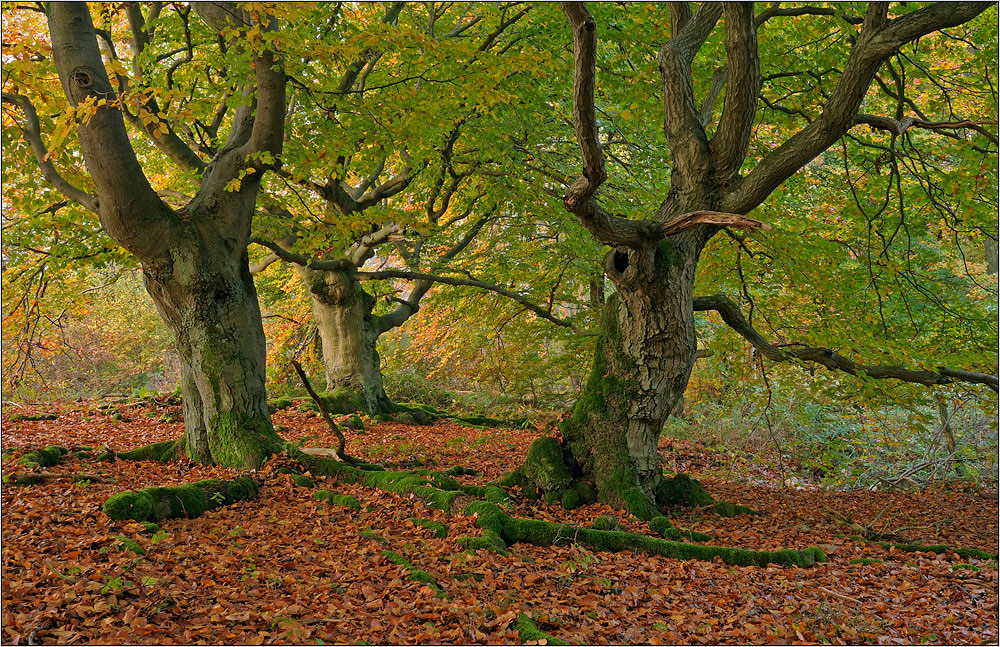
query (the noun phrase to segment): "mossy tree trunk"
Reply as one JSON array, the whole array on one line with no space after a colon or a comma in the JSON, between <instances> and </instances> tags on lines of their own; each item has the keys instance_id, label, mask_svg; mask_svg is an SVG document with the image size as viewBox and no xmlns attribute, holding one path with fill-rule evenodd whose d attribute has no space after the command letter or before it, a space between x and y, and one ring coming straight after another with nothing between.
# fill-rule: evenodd
<instances>
[{"instance_id":1,"label":"mossy tree trunk","mask_svg":"<svg viewBox=\"0 0 1000 647\"><path fill-rule=\"evenodd\" d=\"M241 468L258 467L281 442L272 427L265 398L265 343L256 292L250 276L246 251L261 180L265 172L280 162L284 134L286 81L281 61L266 46L252 53L253 70L245 81L255 100L232 111L230 132L222 149L206 162L164 122L150 138L168 157L202 181L192 201L177 210L165 203L151 185L134 151L115 90L109 79L87 3L54 3L45 7L55 64L70 106L88 109L89 115L75 122L81 151L97 195L91 195L49 172L49 180L69 198L96 212L106 233L141 262L147 289L175 337L182 364L186 452L197 461ZM274 32L277 24L263 12L249 13L238 7L201 2L197 13L216 31L240 29ZM128 15L137 44L147 38L141 12ZM44 147L36 139L34 148L40 165L47 163ZM156 114L160 110L151 104L144 107Z\"/></svg>"},{"instance_id":2,"label":"mossy tree trunk","mask_svg":"<svg viewBox=\"0 0 1000 647\"><path fill-rule=\"evenodd\" d=\"M644 516L651 514L649 506L656 503L662 478L657 449L662 424L683 394L695 360L696 347L692 303L695 268L703 240L693 233L640 247L616 248L605 257L605 271L618 290L608 301L603 314L592 369L584 390L561 429L570 467L595 484L600 500Z\"/></svg>"},{"instance_id":3,"label":"mossy tree trunk","mask_svg":"<svg viewBox=\"0 0 1000 647\"><path fill-rule=\"evenodd\" d=\"M358 394L363 402L367 413L374 414L390 412L392 405L384 390L379 357L376 347L377 340L382 331L381 318L373 315L374 298L362 288L360 282L352 278L347 271L317 270L297 265L296 269L308 288L312 302L313 315L321 338L326 385L329 391L345 388Z\"/></svg>"},{"instance_id":4,"label":"mossy tree trunk","mask_svg":"<svg viewBox=\"0 0 1000 647\"><path fill-rule=\"evenodd\" d=\"M257 467L282 444L271 424L265 389L265 341L256 291L249 272L246 245L225 236L209 223L192 229L170 252L170 262L144 264L145 284L160 313L174 334L181 363L183 404L185 431L183 443L189 457L200 462L243 468Z\"/></svg>"}]
</instances>

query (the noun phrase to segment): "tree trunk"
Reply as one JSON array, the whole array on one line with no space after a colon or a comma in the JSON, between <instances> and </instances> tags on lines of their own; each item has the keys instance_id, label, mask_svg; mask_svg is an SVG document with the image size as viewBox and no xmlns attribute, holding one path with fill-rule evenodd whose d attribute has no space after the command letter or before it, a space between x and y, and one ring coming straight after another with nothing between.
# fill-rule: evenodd
<instances>
[{"instance_id":1,"label":"tree trunk","mask_svg":"<svg viewBox=\"0 0 1000 647\"><path fill-rule=\"evenodd\" d=\"M191 231L169 250L169 261L157 264L147 263L143 267L146 287L162 316L174 334L181 362L183 405L185 432L183 442L188 456L196 461L246 469L258 467L281 446L281 439L273 430L268 410L265 389L265 341L255 288L249 272L246 246L239 241L223 237L210 225L197 226L189 224Z\"/></svg>"},{"instance_id":2,"label":"tree trunk","mask_svg":"<svg viewBox=\"0 0 1000 647\"><path fill-rule=\"evenodd\" d=\"M695 360L696 344L691 294L701 242L689 236L671 239L639 249L618 248L610 252L605 262L606 272L617 286L617 293L609 299L604 312L590 377L568 420L562 426L565 451L584 477L594 483L600 500L643 517L652 515L650 504L664 498L658 495L663 479L656 450L662 425L684 392Z\"/></svg>"},{"instance_id":3,"label":"tree trunk","mask_svg":"<svg viewBox=\"0 0 1000 647\"><path fill-rule=\"evenodd\" d=\"M376 342L381 332L378 319L372 313L375 299L363 289L360 283L345 272L316 270L296 265L296 269L307 286L311 297L314 317L322 342L324 369L328 391L345 389L357 395L363 403L366 412L372 415L391 411L392 405L384 391Z\"/></svg>"}]
</instances>

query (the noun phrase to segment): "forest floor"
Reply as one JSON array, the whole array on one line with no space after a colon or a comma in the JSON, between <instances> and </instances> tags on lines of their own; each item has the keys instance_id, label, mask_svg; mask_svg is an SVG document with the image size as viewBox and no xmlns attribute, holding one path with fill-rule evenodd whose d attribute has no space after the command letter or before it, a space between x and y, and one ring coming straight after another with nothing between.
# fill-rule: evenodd
<instances>
[{"instance_id":1,"label":"forest floor","mask_svg":"<svg viewBox=\"0 0 1000 647\"><path fill-rule=\"evenodd\" d=\"M664 439L660 450L666 468L698 476L717 499L748 505L765 514L725 518L697 510L675 510L670 516L678 526L711 534L713 544L759 549L821 547L830 560L811 568L751 567L590 550L574 544L546 547L516 544L509 555L460 549L454 538L482 533L470 517L448 515L416 499L318 477L317 486L358 498L360 510L319 503L270 463L254 475L263 485L257 498L207 512L202 518L165 520L154 535L138 523L111 521L100 508L112 493L158 485L174 485L212 477L233 478L237 471L186 462L85 461L70 454L46 472L95 474L101 482L52 481L28 487L2 486L2 643L312 644L522 643L516 623L522 612L532 617L540 630L572 644L751 643L996 644L998 640L998 573L996 560L964 559L955 554L903 552L852 539L844 519L915 542L998 551L998 493L955 484L918 492L829 491L807 485L788 489L772 467L733 466L727 455L695 443ZM483 473L463 480L479 484L515 469L540 431L384 424L370 424L363 433L346 430L349 453L394 468L467 466ZM14 463L27 449L52 444L126 449L181 436L178 408L120 409L117 419L85 402L55 409L57 420L12 421L12 415L37 414L43 409L3 408L3 474L21 471ZM540 502L514 500L509 514L584 525L600 515L614 515L627 530L652 535L647 525L598 503L569 511ZM330 432L316 415L287 410L273 415L282 437L312 446L334 446ZM409 570L389 560L384 551L393 551L432 576L438 588L408 578ZM447 538L412 523L413 518L432 519L448 526ZM137 555L122 538L134 540L146 554Z\"/></svg>"}]
</instances>

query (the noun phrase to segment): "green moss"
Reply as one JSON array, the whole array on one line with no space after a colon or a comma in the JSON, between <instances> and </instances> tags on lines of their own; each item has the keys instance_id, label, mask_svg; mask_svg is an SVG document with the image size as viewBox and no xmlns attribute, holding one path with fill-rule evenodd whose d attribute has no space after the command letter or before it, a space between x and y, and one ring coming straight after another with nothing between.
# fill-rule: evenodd
<instances>
[{"instance_id":1,"label":"green moss","mask_svg":"<svg viewBox=\"0 0 1000 647\"><path fill-rule=\"evenodd\" d=\"M650 520L649 524L650 530L665 537L669 534L674 534L670 531L677 531L677 529L671 521L667 517L659 516ZM675 537L669 537L672 539Z\"/></svg>"},{"instance_id":2,"label":"green moss","mask_svg":"<svg viewBox=\"0 0 1000 647\"><path fill-rule=\"evenodd\" d=\"M18 476L14 478L13 483L15 486L26 487L38 484L44 481L43 477L36 475L32 475L28 475Z\"/></svg>"},{"instance_id":3,"label":"green moss","mask_svg":"<svg viewBox=\"0 0 1000 647\"><path fill-rule=\"evenodd\" d=\"M151 444L139 447L135 449L117 453L117 457L121 459L134 460L140 461L147 460L153 461L166 462L176 458L178 451L178 444L176 440L171 440Z\"/></svg>"},{"instance_id":4,"label":"green moss","mask_svg":"<svg viewBox=\"0 0 1000 647\"><path fill-rule=\"evenodd\" d=\"M160 528L157 524L150 522L143 522L144 530L150 534L154 534L160 530Z\"/></svg>"},{"instance_id":5,"label":"green moss","mask_svg":"<svg viewBox=\"0 0 1000 647\"><path fill-rule=\"evenodd\" d=\"M135 492L124 492L108 498L102 506L102 510L112 519L119 520L153 521L180 517L195 518L209 510L238 501L251 499L258 494L258 487L252 479L244 476L231 481L211 479L170 487L153 487Z\"/></svg>"},{"instance_id":6,"label":"green moss","mask_svg":"<svg viewBox=\"0 0 1000 647\"><path fill-rule=\"evenodd\" d=\"M562 507L567 510L572 510L582 505L582 500L579 493L575 489L570 489L563 493L561 500Z\"/></svg>"},{"instance_id":7,"label":"green moss","mask_svg":"<svg viewBox=\"0 0 1000 647\"><path fill-rule=\"evenodd\" d=\"M425 528L431 531L434 537L439 538L446 538L448 534L448 526L443 523L429 519L421 518L411 518L410 521L416 526Z\"/></svg>"},{"instance_id":8,"label":"green moss","mask_svg":"<svg viewBox=\"0 0 1000 647\"><path fill-rule=\"evenodd\" d=\"M124 535L117 535L116 538L119 542L120 550L128 550L141 557L145 555L146 553L145 549L134 540Z\"/></svg>"},{"instance_id":9,"label":"green moss","mask_svg":"<svg viewBox=\"0 0 1000 647\"><path fill-rule=\"evenodd\" d=\"M300 474L292 475L292 480L295 485L299 487L310 488L314 488L315 484L312 480L305 476Z\"/></svg>"},{"instance_id":10,"label":"green moss","mask_svg":"<svg viewBox=\"0 0 1000 647\"><path fill-rule=\"evenodd\" d=\"M269 401L268 404L269 411L273 414L277 411L286 409L294 405L293 399L286 397L281 397Z\"/></svg>"},{"instance_id":11,"label":"green moss","mask_svg":"<svg viewBox=\"0 0 1000 647\"><path fill-rule=\"evenodd\" d=\"M435 590L435 596L440 599L449 599L447 595L438 584L434 577L427 572L416 568L398 553L390 550L384 550L383 555L392 563L402 567L408 571L408 579L422 583Z\"/></svg>"},{"instance_id":12,"label":"green moss","mask_svg":"<svg viewBox=\"0 0 1000 647\"><path fill-rule=\"evenodd\" d=\"M389 541L369 529L365 528L360 530L359 534L364 537L377 542L384 545L388 545Z\"/></svg>"},{"instance_id":13,"label":"green moss","mask_svg":"<svg viewBox=\"0 0 1000 647\"><path fill-rule=\"evenodd\" d=\"M360 501L356 498L352 496L339 494L326 490L318 490L313 493L313 498L317 500L326 502L327 504L340 506L355 510L360 510L362 506Z\"/></svg>"},{"instance_id":14,"label":"green moss","mask_svg":"<svg viewBox=\"0 0 1000 647\"><path fill-rule=\"evenodd\" d=\"M461 466L454 466L443 471L442 473L448 476L461 476L465 475L474 476L479 476L480 472L472 468Z\"/></svg>"},{"instance_id":15,"label":"green moss","mask_svg":"<svg viewBox=\"0 0 1000 647\"><path fill-rule=\"evenodd\" d=\"M613 530L619 527L618 521L613 516L607 515L603 515L594 519L592 523L592 527L597 530L601 530L608 531Z\"/></svg>"},{"instance_id":16,"label":"green moss","mask_svg":"<svg viewBox=\"0 0 1000 647\"><path fill-rule=\"evenodd\" d=\"M557 645L567 645L569 643L543 632L539 630L535 622L526 614L522 613L517 618L515 625L522 643L532 642L540 644Z\"/></svg>"},{"instance_id":17,"label":"green moss","mask_svg":"<svg viewBox=\"0 0 1000 647\"><path fill-rule=\"evenodd\" d=\"M301 473L300 471L293 468L287 467L282 467L275 470L275 473L285 475L297 475Z\"/></svg>"},{"instance_id":18,"label":"green moss","mask_svg":"<svg viewBox=\"0 0 1000 647\"><path fill-rule=\"evenodd\" d=\"M363 395L358 391L345 387L339 387L331 391L318 394L328 414L333 415L350 414L365 410L365 403ZM299 409L305 411L319 411L317 406L313 400L306 400L299 405Z\"/></svg>"},{"instance_id":19,"label":"green moss","mask_svg":"<svg viewBox=\"0 0 1000 647\"><path fill-rule=\"evenodd\" d=\"M657 502L664 506L706 506L715 503L714 499L700 483L686 474L678 474L673 477L663 479L657 489Z\"/></svg>"},{"instance_id":20,"label":"green moss","mask_svg":"<svg viewBox=\"0 0 1000 647\"><path fill-rule=\"evenodd\" d=\"M244 415L231 411L218 413L211 421L208 437L209 448L213 461L218 465L240 469L258 469L270 455L280 452L283 442L274 430L268 417Z\"/></svg>"},{"instance_id":21,"label":"green moss","mask_svg":"<svg viewBox=\"0 0 1000 647\"><path fill-rule=\"evenodd\" d=\"M509 554L506 543L495 531L484 529L482 536L466 536L460 537L456 540L458 545L465 550L471 551L482 550L486 550L504 555Z\"/></svg>"},{"instance_id":22,"label":"green moss","mask_svg":"<svg viewBox=\"0 0 1000 647\"><path fill-rule=\"evenodd\" d=\"M912 543L897 543L866 540L860 540L866 543L878 545L888 549L893 549L904 552L928 552L938 554L943 554L947 552L951 552L956 554L963 558L971 558L987 560L998 560L998 555L974 548L961 548L944 545L927 545ZM859 541L860 538L853 538Z\"/></svg>"},{"instance_id":23,"label":"green moss","mask_svg":"<svg viewBox=\"0 0 1000 647\"><path fill-rule=\"evenodd\" d=\"M76 457L82 459L89 459L93 456L91 452L87 451L78 451L74 453Z\"/></svg>"},{"instance_id":24,"label":"green moss","mask_svg":"<svg viewBox=\"0 0 1000 647\"><path fill-rule=\"evenodd\" d=\"M825 555L818 548L809 548L804 550L756 551L717 546L705 546L664 540L621 531L591 529L530 519L515 518L507 515L496 505L483 501L476 501L468 505L464 514L476 516L477 525L494 532L507 544L521 542L544 546L558 544L578 543L595 549L616 552L627 551L683 559L711 560L719 556L727 564L763 566L770 564L806 567L826 560Z\"/></svg>"},{"instance_id":25,"label":"green moss","mask_svg":"<svg viewBox=\"0 0 1000 647\"><path fill-rule=\"evenodd\" d=\"M718 501L709 510L722 517L733 517L741 515L760 515L761 513L746 506L731 504L733 503Z\"/></svg>"},{"instance_id":26,"label":"green moss","mask_svg":"<svg viewBox=\"0 0 1000 647\"><path fill-rule=\"evenodd\" d=\"M451 415L450 418L455 421L470 426L486 429L500 428L515 429L524 429L531 425L529 418L499 419L482 416L457 416Z\"/></svg>"},{"instance_id":27,"label":"green moss","mask_svg":"<svg viewBox=\"0 0 1000 647\"><path fill-rule=\"evenodd\" d=\"M20 458L17 463L20 465L28 467L50 467L58 464L62 456L68 452L67 448L56 445L50 445L40 449L27 453Z\"/></svg>"},{"instance_id":28,"label":"green moss","mask_svg":"<svg viewBox=\"0 0 1000 647\"><path fill-rule=\"evenodd\" d=\"M568 489L573 480L563 455L563 449L559 441L551 437L540 437L532 443L521 470L525 478L544 493L563 492Z\"/></svg>"},{"instance_id":29,"label":"green moss","mask_svg":"<svg viewBox=\"0 0 1000 647\"><path fill-rule=\"evenodd\" d=\"M874 564L880 564L883 562L881 560L868 558L857 558L849 561L848 564L856 564L868 566Z\"/></svg>"},{"instance_id":30,"label":"green moss","mask_svg":"<svg viewBox=\"0 0 1000 647\"><path fill-rule=\"evenodd\" d=\"M635 486L624 489L620 495L626 510L638 519L648 521L655 517L661 515L660 510L656 507L639 487Z\"/></svg>"},{"instance_id":31,"label":"green moss","mask_svg":"<svg viewBox=\"0 0 1000 647\"><path fill-rule=\"evenodd\" d=\"M44 413L42 414L15 414L10 417L10 422L31 421L47 421L56 420L59 415L48 413Z\"/></svg>"}]
</instances>

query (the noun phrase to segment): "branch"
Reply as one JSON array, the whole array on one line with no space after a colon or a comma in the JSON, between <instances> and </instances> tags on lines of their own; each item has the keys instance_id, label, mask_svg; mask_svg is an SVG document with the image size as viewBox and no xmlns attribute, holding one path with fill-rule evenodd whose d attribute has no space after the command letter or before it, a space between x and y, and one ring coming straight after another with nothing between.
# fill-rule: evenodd
<instances>
[{"instance_id":1,"label":"branch","mask_svg":"<svg viewBox=\"0 0 1000 647\"><path fill-rule=\"evenodd\" d=\"M854 124L858 110L881 65L903 45L931 32L967 22L989 7L992 3L950 3L938 2L891 21L887 20L885 3L870 3L861 32L852 49L836 87L823 108L821 116L766 155L733 191L723 197L718 206L722 210L738 213L748 213L766 199L775 188L842 137Z\"/></svg>"},{"instance_id":2,"label":"branch","mask_svg":"<svg viewBox=\"0 0 1000 647\"><path fill-rule=\"evenodd\" d=\"M876 129L883 130L899 136L911 128L918 128L931 130L972 129L990 139L994 144L998 143L998 137L981 126L988 125L997 125L997 120L986 120L980 121L964 120L949 122L934 122L923 119L908 117L897 119L876 115L860 114L855 117L855 124L864 124Z\"/></svg>"},{"instance_id":3,"label":"branch","mask_svg":"<svg viewBox=\"0 0 1000 647\"><path fill-rule=\"evenodd\" d=\"M672 236L695 225L707 224L725 227L733 227L747 230L760 229L766 231L770 231L774 229L770 224L744 215L704 210L700 210L684 214L662 226L662 236L667 237Z\"/></svg>"},{"instance_id":4,"label":"branch","mask_svg":"<svg viewBox=\"0 0 1000 647\"><path fill-rule=\"evenodd\" d=\"M55 188L65 196L95 213L99 210L98 199L67 181L56 169L50 158L49 152L42 140L39 122L35 107L26 96L4 92L2 96L2 102L20 107L26 120L22 131L24 139L30 144L36 160L44 178Z\"/></svg>"},{"instance_id":5,"label":"branch","mask_svg":"<svg viewBox=\"0 0 1000 647\"><path fill-rule=\"evenodd\" d=\"M335 271L342 271L350 269L354 267L350 260L345 258L331 261L326 261L295 253L284 249L274 242L257 236L252 236L248 242L257 244L268 248L283 261L316 270Z\"/></svg>"},{"instance_id":6,"label":"branch","mask_svg":"<svg viewBox=\"0 0 1000 647\"><path fill-rule=\"evenodd\" d=\"M726 186L738 173L748 150L761 84L760 65L752 5L744 2L728 2L724 4L725 18L725 40L727 79L723 111L715 134L712 141L713 171L719 185Z\"/></svg>"},{"instance_id":7,"label":"branch","mask_svg":"<svg viewBox=\"0 0 1000 647\"><path fill-rule=\"evenodd\" d=\"M735 302L723 295L693 298L693 307L695 311L713 310L718 312L724 322L751 343L753 347L765 357L776 362L792 361L796 359L820 364L834 371L838 370L854 375L863 375L876 379L893 379L930 386L949 384L958 381L982 384L996 392L1000 387L996 376L968 371L940 367L935 371L910 369L899 366L868 366L857 363L827 348L799 348L783 350L771 344L749 324Z\"/></svg>"},{"instance_id":8,"label":"branch","mask_svg":"<svg viewBox=\"0 0 1000 647\"><path fill-rule=\"evenodd\" d=\"M573 103L574 126L583 164L583 173L567 190L564 199L567 209L575 213L574 208L588 201L607 177L599 141L594 100L594 92L596 76L596 25L584 3L564 2L562 8L573 30L574 54L574 80Z\"/></svg>"},{"instance_id":9,"label":"branch","mask_svg":"<svg viewBox=\"0 0 1000 647\"><path fill-rule=\"evenodd\" d=\"M511 299L522 305L539 317L559 326L568 328L579 335L588 335L570 322L556 317L546 310L517 293L494 284L473 279L464 279L430 274L426 273L398 270L384 270L372 272L355 271L350 272L350 276L360 281L391 279L400 279L418 281L427 281L456 286L464 286L481 288Z\"/></svg>"},{"instance_id":10,"label":"branch","mask_svg":"<svg viewBox=\"0 0 1000 647\"><path fill-rule=\"evenodd\" d=\"M323 401L314 390L301 366L297 360L291 359L291 364L300 378L308 393L311 398L317 406L324 419L337 438L338 444L334 458L341 462L345 462L347 459L345 451L346 445L346 440L342 432L330 416Z\"/></svg>"}]
</instances>

